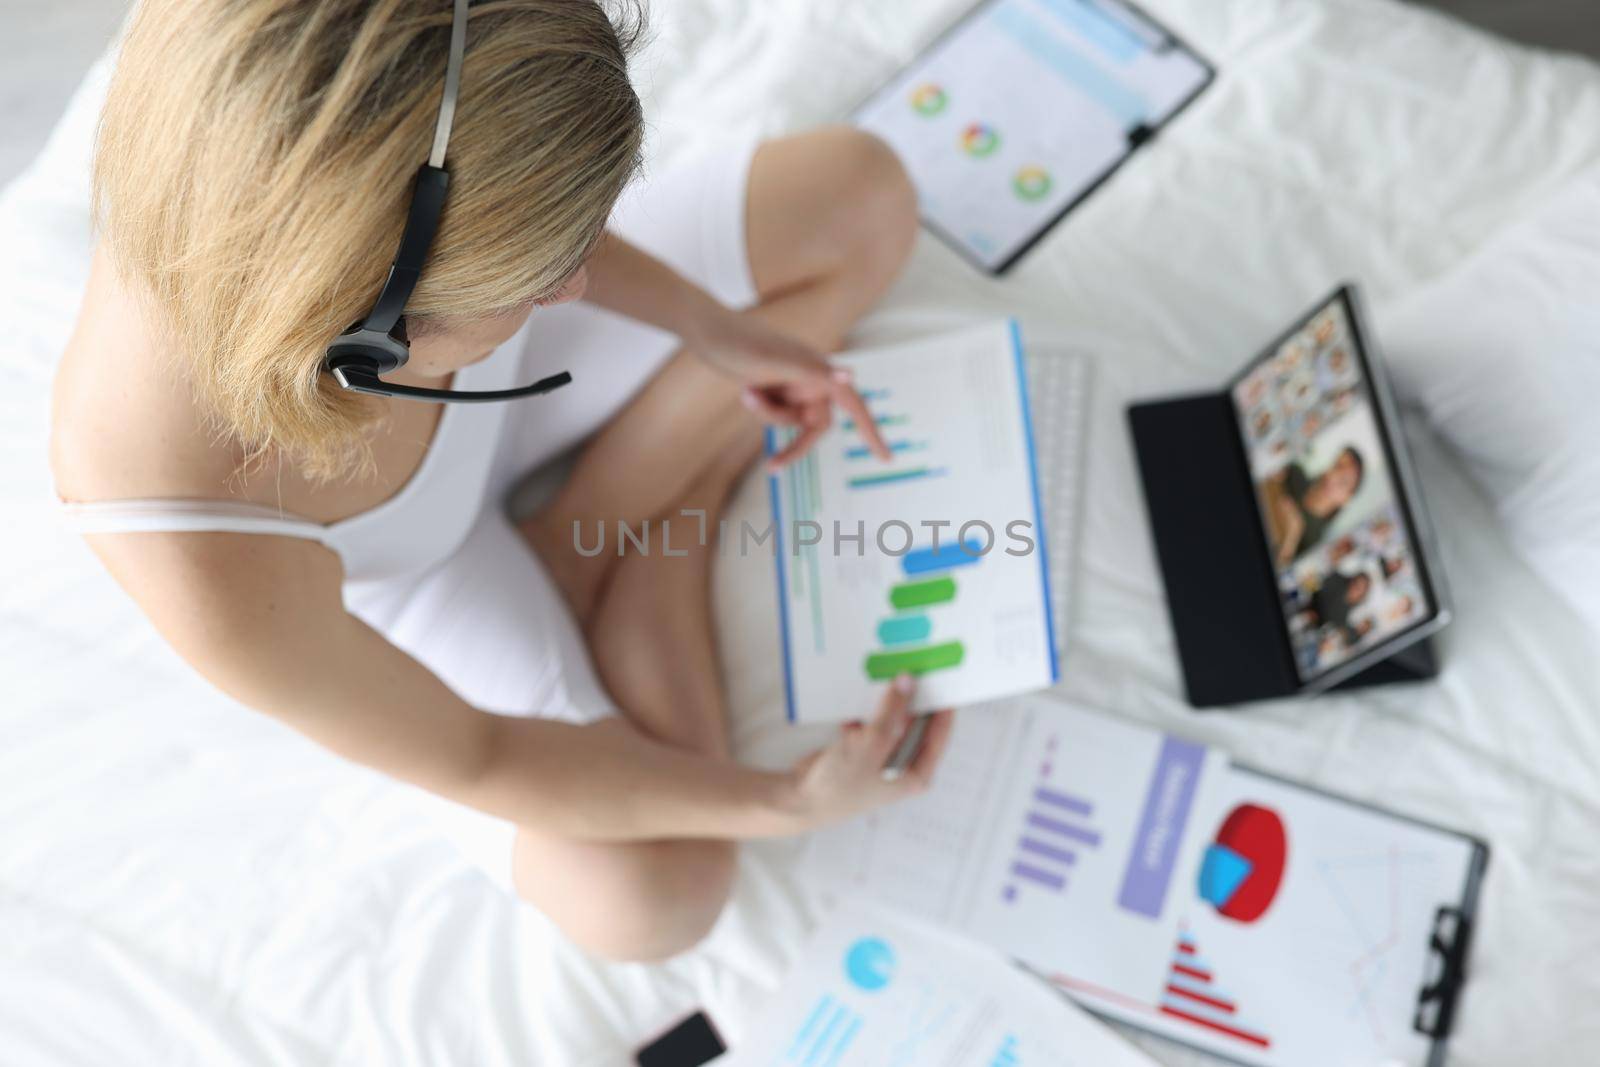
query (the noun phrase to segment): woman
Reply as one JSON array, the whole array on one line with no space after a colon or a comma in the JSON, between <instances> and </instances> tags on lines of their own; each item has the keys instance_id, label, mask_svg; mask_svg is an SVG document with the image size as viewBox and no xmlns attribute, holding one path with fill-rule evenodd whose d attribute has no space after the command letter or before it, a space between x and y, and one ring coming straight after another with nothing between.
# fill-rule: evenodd
<instances>
[{"instance_id":1,"label":"woman","mask_svg":"<svg viewBox=\"0 0 1600 1067\"><path fill-rule=\"evenodd\" d=\"M760 416L798 428L790 459L827 426L833 402L861 411L859 395L821 359L895 279L914 237L914 194L890 152L862 134L835 128L702 154L619 199L637 164L643 118L625 70L629 41L591 0L494 0L470 9L443 219L407 311L412 357L389 381L420 387L504 388L571 366L575 383L547 399L455 407L342 393L321 366L328 343L370 308L382 283L440 103L452 25L449 0L146 0L130 27L102 119L94 179L102 242L56 387L52 458L58 491L96 553L182 657L223 690L338 752L497 818L482 858L589 950L622 960L663 958L696 943L719 914L734 873L734 839L796 833L897 798L926 785L949 731L941 714L911 772L892 784L879 771L908 725L909 678L896 681L873 716L785 774L746 770L731 761L707 592L712 547L675 537L674 553L582 554L573 531L705 512L708 526L760 447ZM535 519L513 525L501 503L516 476L589 438L567 483Z\"/></svg>"},{"instance_id":2,"label":"woman","mask_svg":"<svg viewBox=\"0 0 1600 1067\"><path fill-rule=\"evenodd\" d=\"M1260 491L1267 508L1269 531L1275 545L1275 561L1280 568L1287 568L1297 559L1320 544L1340 512L1358 492L1364 479L1365 462L1355 447L1346 447L1324 471L1313 479L1298 461L1262 481Z\"/></svg>"}]
</instances>

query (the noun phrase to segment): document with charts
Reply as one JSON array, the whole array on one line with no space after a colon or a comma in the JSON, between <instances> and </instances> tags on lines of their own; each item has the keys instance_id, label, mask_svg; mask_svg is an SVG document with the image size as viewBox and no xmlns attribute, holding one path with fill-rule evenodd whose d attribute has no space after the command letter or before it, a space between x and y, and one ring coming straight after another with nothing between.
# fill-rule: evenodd
<instances>
[{"instance_id":1,"label":"document with charts","mask_svg":"<svg viewBox=\"0 0 1600 1067\"><path fill-rule=\"evenodd\" d=\"M896 148L917 187L924 221L986 271L1002 271L1206 87L1214 74L1208 64L1170 32L1123 0L990 0L980 5L855 112L855 121Z\"/></svg>"},{"instance_id":2,"label":"document with charts","mask_svg":"<svg viewBox=\"0 0 1600 1067\"><path fill-rule=\"evenodd\" d=\"M1418 1030L1421 993L1436 980L1435 935L1465 946L1487 853L1474 839L1232 765L1218 750L1051 700L1032 698L960 713L944 764L928 794L817 835L806 858L810 876L850 899L871 898L985 941L1042 973L1091 1009L1241 1062L1266 1067L1438 1062L1442 1035Z\"/></svg>"},{"instance_id":3,"label":"document with charts","mask_svg":"<svg viewBox=\"0 0 1600 1067\"><path fill-rule=\"evenodd\" d=\"M1066 999L1061 993L989 949L876 909L848 905L828 916L766 1009L717 1067L1065 1067L1155 1067L1155 1063Z\"/></svg>"},{"instance_id":4,"label":"document with charts","mask_svg":"<svg viewBox=\"0 0 1600 1067\"><path fill-rule=\"evenodd\" d=\"M849 419L835 424L803 458L770 479L788 717L801 722L848 720L870 715L887 681L905 671L919 676L916 711L963 705L1048 687L1058 677L1047 546L1041 511L1021 339L1015 323L1002 321L839 358L855 372L858 387L893 455L887 462L872 454ZM793 431L773 431L768 449L781 450Z\"/></svg>"}]
</instances>

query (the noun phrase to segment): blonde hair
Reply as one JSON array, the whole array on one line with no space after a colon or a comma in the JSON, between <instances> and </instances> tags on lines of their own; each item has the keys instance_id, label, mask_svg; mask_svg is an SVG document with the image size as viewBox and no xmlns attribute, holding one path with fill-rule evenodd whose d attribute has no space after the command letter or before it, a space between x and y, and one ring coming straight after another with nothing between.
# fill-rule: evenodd
<instances>
[{"instance_id":1,"label":"blonde hair","mask_svg":"<svg viewBox=\"0 0 1600 1067\"><path fill-rule=\"evenodd\" d=\"M319 480L354 473L370 463L369 435L382 406L340 390L320 369L326 345L371 307L395 250L416 171L426 158L444 80L451 13L449 0L144 0L129 28L102 117L94 166L97 221L118 270L144 295L192 388L220 431L253 460L278 453ZM450 187L440 228L407 315L425 325L496 314L550 294L582 264L638 163L644 120L626 70L639 19L614 22L595 0L479 0L470 10L459 106L449 147Z\"/></svg>"}]
</instances>

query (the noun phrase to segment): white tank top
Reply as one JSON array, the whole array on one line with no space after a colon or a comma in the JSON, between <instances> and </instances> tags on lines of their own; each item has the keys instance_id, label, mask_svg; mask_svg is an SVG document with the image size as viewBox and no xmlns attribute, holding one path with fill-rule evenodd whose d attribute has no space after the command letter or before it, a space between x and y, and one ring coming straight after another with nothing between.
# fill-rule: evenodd
<instances>
[{"instance_id":1,"label":"white tank top","mask_svg":"<svg viewBox=\"0 0 1600 1067\"><path fill-rule=\"evenodd\" d=\"M78 533L169 532L219 532L296 537L323 543L342 557L346 583L362 583L423 571L448 558L468 535L481 509L495 454L511 403L446 405L427 452L409 480L394 496L372 509L334 523L324 524L262 505L206 499L133 499L60 504L67 528ZM528 325L482 361L456 372L453 388L480 390L509 388L522 383L513 381L520 369Z\"/></svg>"}]
</instances>

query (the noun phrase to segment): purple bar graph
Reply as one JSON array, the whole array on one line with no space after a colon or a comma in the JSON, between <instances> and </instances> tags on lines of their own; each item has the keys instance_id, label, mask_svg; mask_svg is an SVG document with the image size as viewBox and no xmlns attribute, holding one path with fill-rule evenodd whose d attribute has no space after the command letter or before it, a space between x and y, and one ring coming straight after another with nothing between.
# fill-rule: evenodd
<instances>
[{"instance_id":1,"label":"purple bar graph","mask_svg":"<svg viewBox=\"0 0 1600 1067\"><path fill-rule=\"evenodd\" d=\"M1066 865L1073 865L1076 861L1076 855L1073 851L1050 844L1033 838L1023 837L1020 841L1018 846L1021 851L1044 857Z\"/></svg>"},{"instance_id":2,"label":"purple bar graph","mask_svg":"<svg viewBox=\"0 0 1600 1067\"><path fill-rule=\"evenodd\" d=\"M1066 885L1064 876L1031 864L1016 861L1011 868L1012 873L1018 877L1044 886L1054 890L1060 890Z\"/></svg>"},{"instance_id":3,"label":"purple bar graph","mask_svg":"<svg viewBox=\"0 0 1600 1067\"><path fill-rule=\"evenodd\" d=\"M1098 847L1101 839L1099 833L1071 824L1050 816L1034 812L1027 817L1027 822L1030 826L1057 834L1090 847Z\"/></svg>"},{"instance_id":4,"label":"purple bar graph","mask_svg":"<svg viewBox=\"0 0 1600 1067\"><path fill-rule=\"evenodd\" d=\"M1034 791L1034 798L1039 802L1056 807L1084 817L1092 816L1093 806L1089 801L1046 787L1041 786Z\"/></svg>"},{"instance_id":5,"label":"purple bar graph","mask_svg":"<svg viewBox=\"0 0 1600 1067\"><path fill-rule=\"evenodd\" d=\"M1057 739L1051 736L1046 743L1040 770L1041 783L1034 788L1024 817L1026 829L1018 839L1008 882L1001 887L1001 899L1010 905L1017 900L1021 882L1056 892L1066 889L1068 872L1077 866L1079 850L1097 848L1101 842L1100 832L1081 824L1093 816L1094 806L1091 801L1046 784L1052 776L1054 765L1052 758Z\"/></svg>"}]
</instances>

